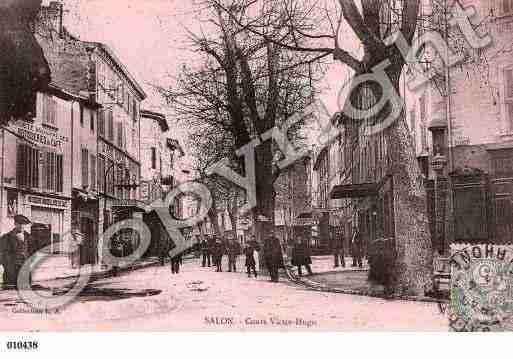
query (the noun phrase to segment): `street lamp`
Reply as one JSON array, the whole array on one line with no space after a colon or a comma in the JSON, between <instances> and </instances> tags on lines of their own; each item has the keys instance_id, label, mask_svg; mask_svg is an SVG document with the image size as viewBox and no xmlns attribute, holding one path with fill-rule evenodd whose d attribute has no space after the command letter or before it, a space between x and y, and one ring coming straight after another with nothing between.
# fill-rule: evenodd
<instances>
[{"instance_id":1,"label":"street lamp","mask_svg":"<svg viewBox=\"0 0 513 359\"><path fill-rule=\"evenodd\" d=\"M433 156L430 162L432 168L434 172L434 222L435 226L434 231L436 242L439 246L439 253L443 255L445 247L444 218L445 211L444 208L440 208L439 199L440 188L439 187L439 178L443 177L448 160L444 154L445 142L445 131L447 126L445 121L441 119L437 119L430 123L429 129L432 133L433 145Z\"/></svg>"}]
</instances>

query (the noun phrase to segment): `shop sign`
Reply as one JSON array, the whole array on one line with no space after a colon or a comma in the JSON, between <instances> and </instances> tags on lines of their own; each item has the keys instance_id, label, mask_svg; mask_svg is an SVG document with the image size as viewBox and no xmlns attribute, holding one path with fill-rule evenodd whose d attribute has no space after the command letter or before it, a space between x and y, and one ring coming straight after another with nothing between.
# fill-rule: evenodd
<instances>
[{"instance_id":1,"label":"shop sign","mask_svg":"<svg viewBox=\"0 0 513 359\"><path fill-rule=\"evenodd\" d=\"M31 204L49 206L53 207L66 208L68 205L66 200L62 200L51 198L35 196L30 196L29 195L28 200Z\"/></svg>"},{"instance_id":2,"label":"shop sign","mask_svg":"<svg viewBox=\"0 0 513 359\"><path fill-rule=\"evenodd\" d=\"M62 149L63 144L69 142L69 138L60 134L57 132L48 130L43 127L32 124L21 120L9 125L19 135L24 138L28 140L42 145Z\"/></svg>"},{"instance_id":3,"label":"shop sign","mask_svg":"<svg viewBox=\"0 0 513 359\"><path fill-rule=\"evenodd\" d=\"M316 219L308 218L296 218L293 223L294 226L310 226L317 225L318 221Z\"/></svg>"}]
</instances>

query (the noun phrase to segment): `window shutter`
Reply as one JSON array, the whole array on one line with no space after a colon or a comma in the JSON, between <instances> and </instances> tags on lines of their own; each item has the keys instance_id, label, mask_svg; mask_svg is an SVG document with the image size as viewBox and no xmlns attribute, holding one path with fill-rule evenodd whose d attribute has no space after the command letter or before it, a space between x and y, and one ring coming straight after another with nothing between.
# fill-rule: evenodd
<instances>
[{"instance_id":1,"label":"window shutter","mask_svg":"<svg viewBox=\"0 0 513 359\"><path fill-rule=\"evenodd\" d=\"M138 110L137 103L134 97L133 104L133 121L136 122L137 120L138 114Z\"/></svg>"},{"instance_id":2,"label":"window shutter","mask_svg":"<svg viewBox=\"0 0 513 359\"><path fill-rule=\"evenodd\" d=\"M90 162L91 180L91 189L94 190L96 189L96 158L92 153L90 156Z\"/></svg>"},{"instance_id":3,"label":"window shutter","mask_svg":"<svg viewBox=\"0 0 513 359\"><path fill-rule=\"evenodd\" d=\"M63 192L63 155L61 154L57 154L57 192Z\"/></svg>"},{"instance_id":4,"label":"window shutter","mask_svg":"<svg viewBox=\"0 0 513 359\"><path fill-rule=\"evenodd\" d=\"M121 122L117 122L117 143L120 148L124 147L123 146L122 133L122 122L120 121Z\"/></svg>"},{"instance_id":5,"label":"window shutter","mask_svg":"<svg viewBox=\"0 0 513 359\"><path fill-rule=\"evenodd\" d=\"M16 172L17 182L17 186L19 186L23 187L24 185L24 181L23 177L24 171L25 162L24 155L24 145L20 143L19 142L17 149L17 165Z\"/></svg>"},{"instance_id":6,"label":"window shutter","mask_svg":"<svg viewBox=\"0 0 513 359\"><path fill-rule=\"evenodd\" d=\"M511 0L502 0L502 14L505 15L509 14L510 13L512 9L511 8Z\"/></svg>"},{"instance_id":7,"label":"window shutter","mask_svg":"<svg viewBox=\"0 0 513 359\"><path fill-rule=\"evenodd\" d=\"M52 105L51 120L51 124L54 125L58 124L57 123L57 100L53 98L52 99L51 101Z\"/></svg>"},{"instance_id":8,"label":"window shutter","mask_svg":"<svg viewBox=\"0 0 513 359\"><path fill-rule=\"evenodd\" d=\"M94 132L95 125L94 122L94 112L92 111L90 111L90 128L91 132L95 133Z\"/></svg>"},{"instance_id":9,"label":"window shutter","mask_svg":"<svg viewBox=\"0 0 513 359\"><path fill-rule=\"evenodd\" d=\"M101 110L100 110L98 114L98 134L101 136L105 136L105 111Z\"/></svg>"},{"instance_id":10,"label":"window shutter","mask_svg":"<svg viewBox=\"0 0 513 359\"><path fill-rule=\"evenodd\" d=\"M506 70L505 71L505 95L506 99L510 99L513 100L513 69L508 69Z\"/></svg>"},{"instance_id":11,"label":"window shutter","mask_svg":"<svg viewBox=\"0 0 513 359\"><path fill-rule=\"evenodd\" d=\"M413 142L413 147L415 153L416 151L416 113L414 108L410 113L410 128L412 136Z\"/></svg>"},{"instance_id":12,"label":"window shutter","mask_svg":"<svg viewBox=\"0 0 513 359\"><path fill-rule=\"evenodd\" d=\"M113 118L113 114L112 110L109 110L108 115L108 139L111 141L113 141L114 135L114 127Z\"/></svg>"},{"instance_id":13,"label":"window shutter","mask_svg":"<svg viewBox=\"0 0 513 359\"><path fill-rule=\"evenodd\" d=\"M87 186L89 185L88 180L88 160L89 162L88 150L85 148L83 148L82 151L82 184L83 186Z\"/></svg>"},{"instance_id":14,"label":"window shutter","mask_svg":"<svg viewBox=\"0 0 513 359\"><path fill-rule=\"evenodd\" d=\"M103 158L99 156L97 161L98 165L97 177L98 191L100 192L104 192L104 183L103 181L105 173L105 162Z\"/></svg>"},{"instance_id":15,"label":"window shutter","mask_svg":"<svg viewBox=\"0 0 513 359\"><path fill-rule=\"evenodd\" d=\"M151 147L151 167L152 169L156 169L156 149L155 147Z\"/></svg>"}]
</instances>

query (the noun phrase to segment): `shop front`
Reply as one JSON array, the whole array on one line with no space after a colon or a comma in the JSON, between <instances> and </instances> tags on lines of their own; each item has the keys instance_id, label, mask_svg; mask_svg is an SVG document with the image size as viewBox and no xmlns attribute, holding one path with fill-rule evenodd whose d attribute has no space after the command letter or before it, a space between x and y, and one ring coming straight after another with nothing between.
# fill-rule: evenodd
<instances>
[{"instance_id":1,"label":"shop front","mask_svg":"<svg viewBox=\"0 0 513 359\"><path fill-rule=\"evenodd\" d=\"M72 263L75 265L98 264L98 235L99 231L98 216L99 211L98 200L96 196L74 189L72 199L72 219L71 223L73 239L78 247L70 254L72 258Z\"/></svg>"},{"instance_id":2,"label":"shop front","mask_svg":"<svg viewBox=\"0 0 513 359\"><path fill-rule=\"evenodd\" d=\"M7 215L5 219L6 230L10 230L14 225L14 216L17 214L23 214L32 222L27 230L31 233L38 249L45 247L49 247L51 253L65 253L67 249L66 246L66 239L70 229L68 217L70 213L70 202L69 198L49 196L41 194L29 193L15 189L6 189L5 195L7 202Z\"/></svg>"}]
</instances>

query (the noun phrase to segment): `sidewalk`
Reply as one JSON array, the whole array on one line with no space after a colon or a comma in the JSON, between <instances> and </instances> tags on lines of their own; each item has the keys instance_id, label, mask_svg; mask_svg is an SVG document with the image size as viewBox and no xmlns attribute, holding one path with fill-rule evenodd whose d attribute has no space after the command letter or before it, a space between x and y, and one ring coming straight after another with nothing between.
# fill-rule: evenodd
<instances>
[{"instance_id":1,"label":"sidewalk","mask_svg":"<svg viewBox=\"0 0 513 359\"><path fill-rule=\"evenodd\" d=\"M291 273L296 282L314 290L337 293L349 294L385 298L389 298L385 292L385 288L383 285L374 283L368 280L368 273L369 269L367 261L363 260L363 268L351 267L352 261L352 257L345 257L346 267L333 268L333 256L316 256L312 258L312 267L313 275L304 275L300 278L297 277L297 267L291 268ZM445 300L438 298L422 296L424 297L408 297L392 298L407 300L433 302L444 302Z\"/></svg>"},{"instance_id":2,"label":"sidewalk","mask_svg":"<svg viewBox=\"0 0 513 359\"><path fill-rule=\"evenodd\" d=\"M67 255L60 255L56 254L45 259L36 269L33 273L32 279L34 283L41 282L45 282L55 280L71 279L79 276L80 272L91 270L92 275L90 280L95 280L109 277L113 275L112 269L98 264L94 265L89 264L74 268L72 267L70 259ZM160 260L156 257L150 257L140 260L139 260L128 267L119 269L117 274L135 270L157 265L160 265ZM2 278L0 275L0 286L2 282Z\"/></svg>"}]
</instances>

